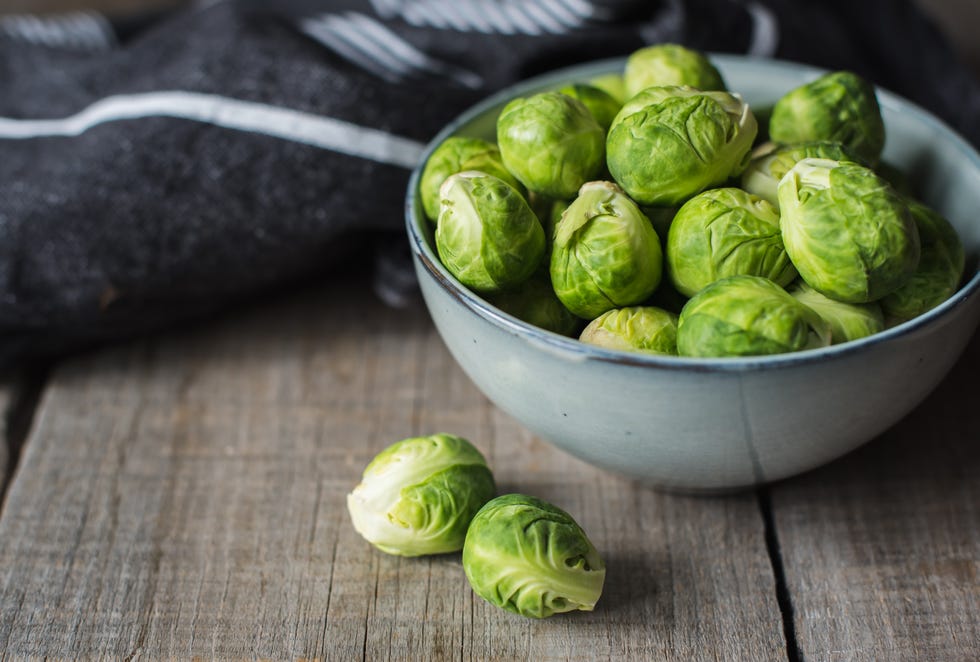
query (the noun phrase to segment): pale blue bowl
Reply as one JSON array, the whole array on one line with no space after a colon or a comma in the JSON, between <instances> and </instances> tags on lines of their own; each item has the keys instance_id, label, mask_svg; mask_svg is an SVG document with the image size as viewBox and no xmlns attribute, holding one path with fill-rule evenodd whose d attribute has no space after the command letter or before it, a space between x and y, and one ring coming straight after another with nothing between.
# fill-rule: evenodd
<instances>
[{"instance_id":1,"label":"pale blue bowl","mask_svg":"<svg viewBox=\"0 0 980 662\"><path fill-rule=\"evenodd\" d=\"M814 468L859 447L897 422L930 393L959 357L980 321L980 157L972 147L929 113L886 91L878 91L887 132L884 160L908 172L922 198L955 224L967 251L965 284L951 299L920 317L869 338L827 348L766 357L719 359L659 357L605 350L535 328L499 310L461 284L441 266L417 194L419 170L411 178L406 203L407 229L422 293L439 333L457 362L486 396L535 434L592 464L661 488L696 491L730 490L780 479ZM425 155L448 136L459 134L495 139L495 117L509 99L623 69L624 60L609 60L573 67L517 84L470 109L436 136ZM770 105L783 93L824 73L815 68L768 60L718 55L712 57L731 89L738 91L755 109Z\"/></svg>"}]
</instances>

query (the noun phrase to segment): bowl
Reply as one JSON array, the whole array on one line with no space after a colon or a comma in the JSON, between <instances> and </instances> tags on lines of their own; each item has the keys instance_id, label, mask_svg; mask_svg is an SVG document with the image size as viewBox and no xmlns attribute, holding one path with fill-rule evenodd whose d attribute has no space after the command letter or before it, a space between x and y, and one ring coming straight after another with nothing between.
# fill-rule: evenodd
<instances>
[{"instance_id":1,"label":"bowl","mask_svg":"<svg viewBox=\"0 0 980 662\"><path fill-rule=\"evenodd\" d=\"M920 197L952 221L964 242L967 258L963 285L949 300L921 316L868 338L819 349L762 357L709 359L642 355L603 349L533 327L498 309L462 285L441 264L435 250L431 224L424 218L417 192L421 166L411 175L406 202L407 229L421 292L439 334L464 372L493 403L544 440L594 465L661 489L687 491L731 491L788 477L829 462L876 437L908 413L934 389L962 353L980 320L980 218L980 156L967 142L926 111L885 90L877 90L888 137L882 160L907 171ZM509 99L622 70L625 59L612 59L571 67L516 84L469 109L434 138L425 154L452 134L495 139L495 116ZM711 55L730 88L740 93L756 110L768 107L787 91L826 72L820 69L779 61L727 55Z\"/></svg>"}]
</instances>

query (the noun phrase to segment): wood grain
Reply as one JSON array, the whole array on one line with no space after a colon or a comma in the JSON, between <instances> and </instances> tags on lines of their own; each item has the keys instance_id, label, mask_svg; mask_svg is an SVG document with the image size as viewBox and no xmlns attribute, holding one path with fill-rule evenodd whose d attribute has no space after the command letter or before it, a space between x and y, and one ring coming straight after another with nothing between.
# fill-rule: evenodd
<instances>
[{"instance_id":1,"label":"wood grain","mask_svg":"<svg viewBox=\"0 0 980 662\"><path fill-rule=\"evenodd\" d=\"M398 312L374 304L363 285L352 281L178 336L141 343L75 360L54 372L0 523L0 657L286 659L590 659L785 660L785 642L758 508L753 496L707 499L661 495L587 466L531 436L482 397L448 355L420 305ZM416 560L385 556L365 543L350 526L344 498L371 457L382 447L405 436L443 430L465 435L487 453L502 491L522 491L550 500L574 514L609 564L605 591L596 611L534 621L508 614L475 597L465 580L458 553Z\"/></svg>"},{"instance_id":2,"label":"wood grain","mask_svg":"<svg viewBox=\"0 0 980 662\"><path fill-rule=\"evenodd\" d=\"M980 339L977 335L952 373L921 406L889 432L853 455L809 475L772 489L773 511L795 617L797 640L803 660L820 660L980 660L980 412L976 377L980 366Z\"/></svg>"}]
</instances>

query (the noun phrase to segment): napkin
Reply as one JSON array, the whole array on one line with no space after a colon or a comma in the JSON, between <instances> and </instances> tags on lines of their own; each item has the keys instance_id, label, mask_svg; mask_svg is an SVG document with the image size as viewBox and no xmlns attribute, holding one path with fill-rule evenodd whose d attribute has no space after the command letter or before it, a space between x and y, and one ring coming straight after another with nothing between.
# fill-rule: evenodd
<instances>
[{"instance_id":1,"label":"napkin","mask_svg":"<svg viewBox=\"0 0 980 662\"><path fill-rule=\"evenodd\" d=\"M116 17L87 12L48 16L15 15L0 18L0 368L28 359L47 359L206 318L258 297L278 296L298 284L322 281L328 293L339 269L373 276L378 296L396 306L414 296L401 211L408 178L426 144L442 126L480 98L520 79L584 61L624 55L644 45L670 41L711 52L782 58L834 69L849 69L930 109L976 144L980 143L980 86L914 4L903 0L807 3L784 0L417 0L232 2L201 2L176 12Z\"/></svg>"}]
</instances>

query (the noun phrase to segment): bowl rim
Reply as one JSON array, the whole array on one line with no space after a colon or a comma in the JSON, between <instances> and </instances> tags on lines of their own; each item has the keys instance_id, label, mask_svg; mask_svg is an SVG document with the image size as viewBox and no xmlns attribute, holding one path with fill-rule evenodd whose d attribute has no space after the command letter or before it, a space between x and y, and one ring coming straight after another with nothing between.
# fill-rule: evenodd
<instances>
[{"instance_id":1,"label":"bowl rim","mask_svg":"<svg viewBox=\"0 0 980 662\"><path fill-rule=\"evenodd\" d=\"M650 354L610 349L590 344L531 325L499 309L462 284L445 268L424 236L422 228L429 221L419 212L421 208L417 193L422 170L432 151L459 128L490 109L520 95L569 81L571 77L584 78L620 71L627 58L615 57L578 64L547 72L518 82L494 93L464 111L437 133L426 145L418 163L410 175L405 202L405 220L413 257L441 288L465 307L496 327L557 353L580 361L596 361L639 367L702 372L744 372L775 369L818 363L855 354L917 332L940 321L955 309L965 305L980 292L980 268L947 300L921 315L867 337L829 346L771 355L739 357L690 357ZM932 113L899 95L877 85L876 92L880 106L909 115L942 135L945 141L968 158L976 170L980 172L980 153L961 136ZM789 69L795 74L816 77L830 70L811 65L764 57L709 53L711 60L722 67L755 64L765 69Z\"/></svg>"}]
</instances>

